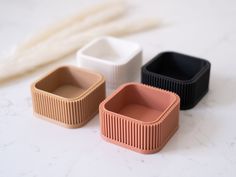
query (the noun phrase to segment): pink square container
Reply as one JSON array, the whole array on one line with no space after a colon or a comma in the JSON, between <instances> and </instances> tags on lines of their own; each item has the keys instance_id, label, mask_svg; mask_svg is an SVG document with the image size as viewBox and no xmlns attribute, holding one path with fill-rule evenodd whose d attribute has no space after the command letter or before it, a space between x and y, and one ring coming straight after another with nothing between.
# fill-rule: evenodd
<instances>
[{"instance_id":1,"label":"pink square container","mask_svg":"<svg viewBox=\"0 0 236 177\"><path fill-rule=\"evenodd\" d=\"M102 137L107 141L141 153L148 154L158 152L168 141L176 131L178 129L180 100L178 95L174 93L160 89L137 83L128 83L120 87L110 96L101 103L99 107L100 125Z\"/></svg>"}]
</instances>

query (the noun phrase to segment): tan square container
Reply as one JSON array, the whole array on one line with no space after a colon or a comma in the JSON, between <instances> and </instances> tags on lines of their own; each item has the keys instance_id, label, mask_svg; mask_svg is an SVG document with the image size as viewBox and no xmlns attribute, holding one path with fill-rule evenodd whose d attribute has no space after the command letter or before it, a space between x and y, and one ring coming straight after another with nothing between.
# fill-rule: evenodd
<instances>
[{"instance_id":1,"label":"tan square container","mask_svg":"<svg viewBox=\"0 0 236 177\"><path fill-rule=\"evenodd\" d=\"M97 113L100 102L105 99L105 82L103 76L95 72L75 67L69 66L65 66L57 69L53 71L41 79L32 84L31 88L33 103L33 109L36 114L43 118L68 128L76 128L80 127L86 123Z\"/></svg>"},{"instance_id":2,"label":"tan square container","mask_svg":"<svg viewBox=\"0 0 236 177\"><path fill-rule=\"evenodd\" d=\"M129 83L120 87L109 97L100 104L99 111L101 131L102 136L108 141L135 151L142 153L154 153L158 151L163 147L176 131L178 129L180 100L178 96L171 92L152 87L137 83Z\"/></svg>"}]
</instances>

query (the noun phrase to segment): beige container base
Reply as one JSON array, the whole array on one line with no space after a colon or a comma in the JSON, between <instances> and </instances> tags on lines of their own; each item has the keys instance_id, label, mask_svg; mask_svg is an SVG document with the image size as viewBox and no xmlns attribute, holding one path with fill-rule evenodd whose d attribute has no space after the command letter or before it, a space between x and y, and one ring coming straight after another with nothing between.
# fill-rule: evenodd
<instances>
[{"instance_id":1,"label":"beige container base","mask_svg":"<svg viewBox=\"0 0 236 177\"><path fill-rule=\"evenodd\" d=\"M46 117L35 112L33 112L34 116L41 119L45 120L52 123L56 124L65 128L76 129L74 128L79 128L85 125L86 124L94 117L98 114L98 109L94 114L90 115L92 116L90 117L83 122L79 124L69 125L70 124L60 122L50 118Z\"/></svg>"},{"instance_id":2,"label":"beige container base","mask_svg":"<svg viewBox=\"0 0 236 177\"><path fill-rule=\"evenodd\" d=\"M132 146L130 146L126 144L119 142L115 140L113 140L109 138L108 138L102 134L101 135L102 138L106 141L115 145L118 145L127 149L129 149L138 153L147 154L152 154L160 151L167 143L175 133L178 130L179 126L178 126L174 129L173 130L166 139L161 145L160 148L152 150L142 150L138 148L136 148Z\"/></svg>"}]
</instances>

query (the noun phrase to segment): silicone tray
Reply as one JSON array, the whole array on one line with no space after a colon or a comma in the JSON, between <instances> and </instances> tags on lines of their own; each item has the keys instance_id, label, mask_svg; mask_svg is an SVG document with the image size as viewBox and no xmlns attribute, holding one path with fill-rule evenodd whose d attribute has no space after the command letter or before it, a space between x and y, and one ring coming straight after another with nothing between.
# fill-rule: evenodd
<instances>
[{"instance_id":1,"label":"silicone tray","mask_svg":"<svg viewBox=\"0 0 236 177\"><path fill-rule=\"evenodd\" d=\"M189 109L195 106L208 91L209 86L210 68L211 65L209 61L202 59L182 54L174 52L163 52L158 55L142 67L142 75L141 79L142 83L172 91L176 93L180 96L181 100L181 110Z\"/></svg>"},{"instance_id":2,"label":"silicone tray","mask_svg":"<svg viewBox=\"0 0 236 177\"><path fill-rule=\"evenodd\" d=\"M178 129L179 115L179 109L180 99L176 94L160 89L137 83L129 83L120 87L110 96L101 103L99 107L99 112L101 131L102 137L106 140L110 142L135 151L146 154L150 153L154 153L158 151L163 147L176 131Z\"/></svg>"},{"instance_id":3,"label":"silicone tray","mask_svg":"<svg viewBox=\"0 0 236 177\"><path fill-rule=\"evenodd\" d=\"M53 71L41 79L32 84L31 89L32 96L33 102L33 108L35 113L40 117L58 124L68 128L76 128L80 127L86 123L97 113L100 102L105 99L105 82L103 76L99 74L90 71L75 67L69 66L65 66L57 69Z\"/></svg>"},{"instance_id":4,"label":"silicone tray","mask_svg":"<svg viewBox=\"0 0 236 177\"><path fill-rule=\"evenodd\" d=\"M87 45L77 52L77 59L78 65L83 67L90 68L101 73L105 76L108 87L115 88L124 83L136 80L139 74L142 62L142 52L141 48L138 44L122 40L112 37L103 37L96 39Z\"/></svg>"}]
</instances>

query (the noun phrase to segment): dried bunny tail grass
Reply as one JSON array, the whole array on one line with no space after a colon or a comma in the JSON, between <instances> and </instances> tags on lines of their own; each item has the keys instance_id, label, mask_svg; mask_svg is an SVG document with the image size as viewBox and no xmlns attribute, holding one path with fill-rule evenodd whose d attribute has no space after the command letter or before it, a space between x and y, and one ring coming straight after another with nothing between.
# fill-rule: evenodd
<instances>
[{"instance_id":1,"label":"dried bunny tail grass","mask_svg":"<svg viewBox=\"0 0 236 177\"><path fill-rule=\"evenodd\" d=\"M55 33L56 33L73 24L76 22L77 23L89 16L91 15L95 15L97 13L109 8L114 7L125 4L124 2L126 1L122 0L111 0L113 1L108 1L88 7L82 10L73 16L65 18L65 19L58 22L52 25L46 29L40 32L36 35L31 37L25 41L17 48L16 52L20 52L28 49L40 42L46 39Z\"/></svg>"},{"instance_id":2,"label":"dried bunny tail grass","mask_svg":"<svg viewBox=\"0 0 236 177\"><path fill-rule=\"evenodd\" d=\"M57 41L44 42L37 46L29 49L20 57L16 57L9 60L4 63L0 64L0 81L2 81L15 76L22 74L35 68L41 66L59 59L74 52L80 48L85 44L96 37L105 35L122 36L139 32L152 28L156 27L158 23L155 19L138 19L134 20L129 20L113 22L95 28L86 32L77 34L68 38Z\"/></svg>"}]
</instances>

